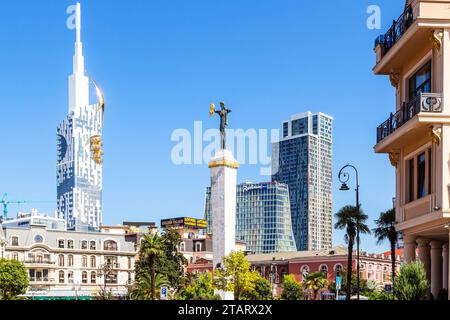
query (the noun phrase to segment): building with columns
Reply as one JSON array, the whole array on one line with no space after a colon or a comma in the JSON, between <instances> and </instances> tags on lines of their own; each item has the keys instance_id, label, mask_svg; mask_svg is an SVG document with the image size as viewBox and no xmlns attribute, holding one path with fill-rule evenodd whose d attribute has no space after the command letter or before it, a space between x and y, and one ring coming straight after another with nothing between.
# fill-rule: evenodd
<instances>
[{"instance_id":1,"label":"building with columns","mask_svg":"<svg viewBox=\"0 0 450 320\"><path fill-rule=\"evenodd\" d=\"M436 297L442 289L449 289L449 261L450 183L450 97L450 71L450 0L407 0L400 17L384 35L378 37L375 42L376 64L373 70L376 75L388 75L396 94L395 102L386 108L386 120L377 127L377 142L374 149L376 153L388 154L396 173L396 229L404 235L404 257L407 263L418 259L424 264L432 295Z\"/></svg>"}]
</instances>

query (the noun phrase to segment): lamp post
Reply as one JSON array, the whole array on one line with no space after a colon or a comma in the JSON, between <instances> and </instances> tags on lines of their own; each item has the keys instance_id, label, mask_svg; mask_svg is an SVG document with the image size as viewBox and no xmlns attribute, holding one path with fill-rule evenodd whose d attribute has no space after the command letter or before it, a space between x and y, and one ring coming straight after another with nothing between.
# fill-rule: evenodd
<instances>
[{"instance_id":1,"label":"lamp post","mask_svg":"<svg viewBox=\"0 0 450 320\"><path fill-rule=\"evenodd\" d=\"M360 251L359 247L360 243L360 223L359 219L360 215L359 189L359 182L358 171L355 166L348 164L341 169L339 173L339 179L342 184L340 191L349 191L350 189L347 184L350 178L349 172L345 171L349 168L354 170L356 174L355 178L356 178L356 207L357 213L356 226L357 258L357 300L360 300Z\"/></svg>"}]
</instances>

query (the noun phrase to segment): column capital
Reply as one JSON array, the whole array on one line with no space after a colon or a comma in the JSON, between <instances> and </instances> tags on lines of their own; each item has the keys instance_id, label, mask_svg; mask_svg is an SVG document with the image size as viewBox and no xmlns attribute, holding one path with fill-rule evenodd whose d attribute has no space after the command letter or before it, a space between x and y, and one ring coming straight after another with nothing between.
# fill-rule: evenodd
<instances>
[{"instance_id":1,"label":"column capital","mask_svg":"<svg viewBox=\"0 0 450 320\"><path fill-rule=\"evenodd\" d=\"M450 243L446 242L445 243L444 242L442 246L443 250L447 250L449 248L449 244Z\"/></svg>"},{"instance_id":2,"label":"column capital","mask_svg":"<svg viewBox=\"0 0 450 320\"><path fill-rule=\"evenodd\" d=\"M417 239L417 237L412 235L404 235L403 238L403 243L406 244L415 244Z\"/></svg>"},{"instance_id":3,"label":"column capital","mask_svg":"<svg viewBox=\"0 0 450 320\"><path fill-rule=\"evenodd\" d=\"M437 240L432 240L430 243L431 248L434 249L442 249L443 245L443 241Z\"/></svg>"},{"instance_id":4,"label":"column capital","mask_svg":"<svg viewBox=\"0 0 450 320\"><path fill-rule=\"evenodd\" d=\"M430 245L431 239L423 238L417 238L418 247L421 248L425 247L429 247Z\"/></svg>"}]
</instances>

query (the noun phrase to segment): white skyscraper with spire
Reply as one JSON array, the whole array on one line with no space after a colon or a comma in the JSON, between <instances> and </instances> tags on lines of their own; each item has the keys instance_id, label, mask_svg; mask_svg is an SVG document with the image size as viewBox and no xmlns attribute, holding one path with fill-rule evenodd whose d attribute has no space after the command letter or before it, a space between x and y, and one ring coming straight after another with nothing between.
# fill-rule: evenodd
<instances>
[{"instance_id":1,"label":"white skyscraper with spire","mask_svg":"<svg viewBox=\"0 0 450 320\"><path fill-rule=\"evenodd\" d=\"M89 227L98 228L102 223L102 140L103 114L103 98L97 87L100 100L98 104L89 104L89 79L85 74L84 66L83 47L81 41L81 7L79 2L76 7L76 31L75 54L73 58L73 74L69 76L69 114L57 128L58 145L57 150L57 209L60 217L66 220L69 229L77 229Z\"/></svg>"}]
</instances>

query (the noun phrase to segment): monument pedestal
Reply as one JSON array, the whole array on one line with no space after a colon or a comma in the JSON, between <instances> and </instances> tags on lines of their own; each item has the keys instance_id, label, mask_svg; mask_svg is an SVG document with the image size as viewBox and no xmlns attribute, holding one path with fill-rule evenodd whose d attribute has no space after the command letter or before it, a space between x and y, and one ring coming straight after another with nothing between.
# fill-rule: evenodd
<instances>
[{"instance_id":1,"label":"monument pedestal","mask_svg":"<svg viewBox=\"0 0 450 320\"><path fill-rule=\"evenodd\" d=\"M211 171L211 200L213 243L213 268L215 269L223 265L223 258L235 250L235 246L236 238L235 234L236 222L236 198L237 170L239 166L231 151L222 149L218 151L208 164ZM227 300L233 300L233 292L218 292L216 293L221 295L222 299Z\"/></svg>"}]
</instances>

